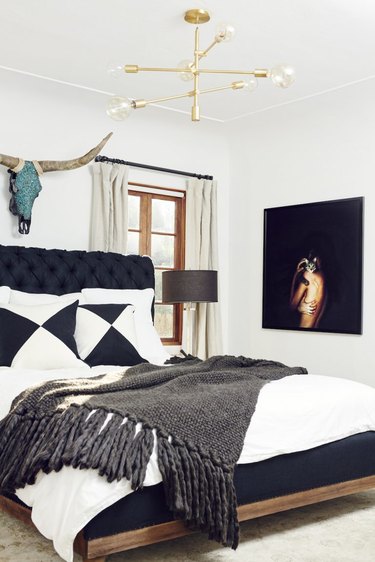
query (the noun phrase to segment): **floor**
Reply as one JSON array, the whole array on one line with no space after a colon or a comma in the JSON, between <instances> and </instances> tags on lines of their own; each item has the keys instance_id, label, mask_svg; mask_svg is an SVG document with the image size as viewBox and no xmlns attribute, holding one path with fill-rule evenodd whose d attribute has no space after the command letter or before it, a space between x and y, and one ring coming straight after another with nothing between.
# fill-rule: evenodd
<instances>
[{"instance_id":1,"label":"floor","mask_svg":"<svg viewBox=\"0 0 375 562\"><path fill-rule=\"evenodd\" d=\"M375 562L375 491L355 495L246 522L241 524L241 544L236 552L221 547L199 535L195 535L107 557L108 562ZM54 552L51 543L21 523L0 512L0 562L62 562ZM76 556L73 562L79 562L80 558Z\"/></svg>"}]
</instances>

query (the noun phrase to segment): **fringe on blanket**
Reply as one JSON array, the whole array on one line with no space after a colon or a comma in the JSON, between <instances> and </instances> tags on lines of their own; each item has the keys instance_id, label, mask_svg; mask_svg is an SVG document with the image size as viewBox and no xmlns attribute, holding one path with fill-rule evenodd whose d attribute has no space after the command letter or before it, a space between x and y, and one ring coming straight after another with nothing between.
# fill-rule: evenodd
<instances>
[{"instance_id":1,"label":"fringe on blanket","mask_svg":"<svg viewBox=\"0 0 375 562\"><path fill-rule=\"evenodd\" d=\"M142 488L148 463L153 450L154 438L152 427L143 422L141 430L135 435L137 420L131 416L124 418L115 412L103 428L109 412L103 409L91 410L84 406L71 406L67 409L39 418L22 412L22 408L12 413L0 422L0 489L12 492L28 484L33 484L39 471L49 472L58 471L65 465L80 469L93 468L110 482L124 478L130 479L133 490ZM165 432L157 430L157 443L158 463L163 481L167 506L177 518L183 519L189 527L197 528L208 533L208 537L234 549L238 547L239 531L236 507L237 503L233 479L233 468L191 443L172 438Z\"/></svg>"}]
</instances>

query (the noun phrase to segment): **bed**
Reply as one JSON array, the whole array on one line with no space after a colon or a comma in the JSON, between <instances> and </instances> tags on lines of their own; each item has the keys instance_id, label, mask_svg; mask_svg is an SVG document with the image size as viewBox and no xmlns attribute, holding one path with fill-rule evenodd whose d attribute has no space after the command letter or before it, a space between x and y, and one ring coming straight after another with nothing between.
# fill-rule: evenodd
<instances>
[{"instance_id":1,"label":"bed","mask_svg":"<svg viewBox=\"0 0 375 562\"><path fill-rule=\"evenodd\" d=\"M242 452L240 462L236 467L234 479L238 502L238 520L242 521L370 489L375 486L375 390L358 383L327 377L309 376L284 379L267 385L260 395L258 405L248 432L248 448ZM78 294L83 290L115 290L152 291L154 287L154 274L151 259L144 257L95 252L54 250L0 246L0 300L2 286L23 293L38 295L49 294L55 295ZM117 489L110 498L106 488L102 490L102 506L80 529L74 541L74 549L87 561L103 562L109 554L182 536L192 532L182 521L176 520L166 506L162 483L151 477L149 485L128 495ZM48 476L16 495L4 493L0 496L0 508L25 522L33 525L30 505L38 487L47 490L55 485L53 478L70 477L64 470ZM306 409L310 408L313 415L312 403L331 411L330 415L317 421L320 414L310 416L312 420L290 443L292 431L277 434L277 402L288 400L292 393L296 393L291 403L291 411L298 395L298 406L294 414L306 419ZM7 370L0 373L1 388L6 390L6 381L10 378ZM330 436L318 437L321 425L329 426ZM17 372L19 382L28 374L20 368ZM92 486L86 481L77 482L77 489ZM357 398L362 414L352 405ZM38 381L39 373L36 368L32 384ZM94 375L102 370L100 366L92 368ZM291 417L288 423L298 425L299 421ZM82 470L78 478L88 478ZM153 302L150 300L150 313L153 314ZM268 427L268 441L263 438ZM84 368L81 376L88 376ZM54 372L49 370L49 376L53 378ZM265 443L273 443L268 450ZM344 405L345 419L340 403ZM32 511L38 511L36 503ZM276 418L269 424L273 414ZM156 355L153 350L150 360ZM155 341L148 345L157 345Z\"/></svg>"}]
</instances>

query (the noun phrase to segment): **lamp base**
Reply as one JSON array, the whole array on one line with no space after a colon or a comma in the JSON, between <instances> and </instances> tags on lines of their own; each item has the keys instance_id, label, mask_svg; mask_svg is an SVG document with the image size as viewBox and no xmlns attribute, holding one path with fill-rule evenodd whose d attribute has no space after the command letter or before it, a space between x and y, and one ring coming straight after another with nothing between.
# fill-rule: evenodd
<instances>
[{"instance_id":1,"label":"lamp base","mask_svg":"<svg viewBox=\"0 0 375 562\"><path fill-rule=\"evenodd\" d=\"M192 24L197 25L205 23L209 21L210 19L210 15L208 11L201 9L191 9L186 12L185 13L184 18L186 22Z\"/></svg>"}]
</instances>

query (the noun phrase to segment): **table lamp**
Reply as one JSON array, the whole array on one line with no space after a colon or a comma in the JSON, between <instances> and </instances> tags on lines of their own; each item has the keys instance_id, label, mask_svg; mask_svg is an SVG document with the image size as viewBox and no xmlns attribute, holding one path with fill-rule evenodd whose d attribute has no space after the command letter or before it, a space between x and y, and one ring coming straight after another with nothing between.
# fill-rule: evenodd
<instances>
[{"instance_id":1,"label":"table lamp","mask_svg":"<svg viewBox=\"0 0 375 562\"><path fill-rule=\"evenodd\" d=\"M191 322L191 312L193 303L212 303L218 301L218 290L217 271L211 270L170 270L162 272L162 299L163 303L173 304L178 303L185 303L187 314L187 349L188 353L192 353Z\"/></svg>"}]
</instances>

